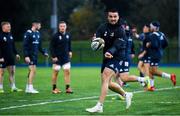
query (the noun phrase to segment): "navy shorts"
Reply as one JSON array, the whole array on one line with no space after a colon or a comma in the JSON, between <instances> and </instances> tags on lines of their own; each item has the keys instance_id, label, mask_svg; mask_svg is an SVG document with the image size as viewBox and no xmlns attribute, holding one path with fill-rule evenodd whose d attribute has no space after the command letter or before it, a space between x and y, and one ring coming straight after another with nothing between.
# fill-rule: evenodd
<instances>
[{"instance_id":1,"label":"navy shorts","mask_svg":"<svg viewBox=\"0 0 180 116\"><path fill-rule=\"evenodd\" d=\"M159 66L160 59L151 59L150 66Z\"/></svg>"},{"instance_id":2,"label":"navy shorts","mask_svg":"<svg viewBox=\"0 0 180 116\"><path fill-rule=\"evenodd\" d=\"M122 61L111 59L113 60L111 60L104 62L103 63L101 67L101 73L102 73L105 67L106 67L112 70L116 73L130 72L129 71L129 65L130 67L129 61L123 61L122 59Z\"/></svg>"},{"instance_id":3,"label":"navy shorts","mask_svg":"<svg viewBox=\"0 0 180 116\"><path fill-rule=\"evenodd\" d=\"M61 66L71 61L69 60L71 59L67 58L58 57L58 61L57 62L53 62L53 64L56 64Z\"/></svg>"},{"instance_id":4,"label":"navy shorts","mask_svg":"<svg viewBox=\"0 0 180 116\"><path fill-rule=\"evenodd\" d=\"M121 60L123 61L119 61L118 64L119 64L118 67L118 73L130 72L129 71L130 64L128 60Z\"/></svg>"},{"instance_id":5,"label":"navy shorts","mask_svg":"<svg viewBox=\"0 0 180 116\"><path fill-rule=\"evenodd\" d=\"M119 66L118 61L114 60L112 60L106 64L105 67L106 67L112 70L116 73L118 72L118 68Z\"/></svg>"},{"instance_id":6,"label":"navy shorts","mask_svg":"<svg viewBox=\"0 0 180 116\"><path fill-rule=\"evenodd\" d=\"M30 57L30 61L29 65L37 65L37 57Z\"/></svg>"},{"instance_id":7,"label":"navy shorts","mask_svg":"<svg viewBox=\"0 0 180 116\"><path fill-rule=\"evenodd\" d=\"M151 57L143 57L142 59L143 63L150 63L151 61Z\"/></svg>"},{"instance_id":8,"label":"navy shorts","mask_svg":"<svg viewBox=\"0 0 180 116\"><path fill-rule=\"evenodd\" d=\"M15 60L14 59L8 60L4 59L6 60L4 62L0 62L0 68L6 68L8 66L14 66L15 64Z\"/></svg>"}]
</instances>

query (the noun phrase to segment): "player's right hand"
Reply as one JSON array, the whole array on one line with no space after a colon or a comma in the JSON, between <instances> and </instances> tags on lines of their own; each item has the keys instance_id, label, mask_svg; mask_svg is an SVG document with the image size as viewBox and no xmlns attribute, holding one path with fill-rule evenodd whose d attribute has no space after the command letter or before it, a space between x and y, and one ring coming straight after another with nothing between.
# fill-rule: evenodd
<instances>
[{"instance_id":1,"label":"player's right hand","mask_svg":"<svg viewBox=\"0 0 180 116\"><path fill-rule=\"evenodd\" d=\"M114 57L113 56L111 53L107 52L105 53L105 57L110 59Z\"/></svg>"},{"instance_id":2,"label":"player's right hand","mask_svg":"<svg viewBox=\"0 0 180 116\"><path fill-rule=\"evenodd\" d=\"M4 62L4 58L0 58L0 62Z\"/></svg>"},{"instance_id":3,"label":"player's right hand","mask_svg":"<svg viewBox=\"0 0 180 116\"><path fill-rule=\"evenodd\" d=\"M25 61L28 65L30 62L30 58L29 57L25 57Z\"/></svg>"},{"instance_id":4,"label":"player's right hand","mask_svg":"<svg viewBox=\"0 0 180 116\"><path fill-rule=\"evenodd\" d=\"M54 63L58 61L58 59L59 58L56 57L52 58L52 62L54 62Z\"/></svg>"}]
</instances>

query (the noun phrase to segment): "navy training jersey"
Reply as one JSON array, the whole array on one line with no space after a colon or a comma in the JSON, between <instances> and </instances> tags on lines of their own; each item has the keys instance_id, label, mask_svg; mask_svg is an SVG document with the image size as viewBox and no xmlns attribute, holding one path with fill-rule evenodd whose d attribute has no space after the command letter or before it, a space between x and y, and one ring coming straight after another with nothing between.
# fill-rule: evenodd
<instances>
[{"instance_id":1,"label":"navy training jersey","mask_svg":"<svg viewBox=\"0 0 180 116\"><path fill-rule=\"evenodd\" d=\"M157 33L157 37L158 35L161 41L161 45L162 49L165 49L168 45L168 40L164 33L163 33L159 31Z\"/></svg>"},{"instance_id":2,"label":"navy training jersey","mask_svg":"<svg viewBox=\"0 0 180 116\"><path fill-rule=\"evenodd\" d=\"M40 51L44 56L45 52L46 54L45 49L43 49L41 43L41 39L39 31L37 31L27 30L24 35L23 48L24 56L27 57L32 57L36 59L38 55L38 51Z\"/></svg>"},{"instance_id":3,"label":"navy training jersey","mask_svg":"<svg viewBox=\"0 0 180 116\"><path fill-rule=\"evenodd\" d=\"M106 24L102 24L97 30L96 33L96 37L99 37L104 39L105 43L105 47L103 49L103 53L104 55L106 51L112 47L116 39L121 38L124 36L125 36L125 31L122 27L120 23L118 23L114 25L108 24L110 23L104 23Z\"/></svg>"},{"instance_id":4,"label":"navy training jersey","mask_svg":"<svg viewBox=\"0 0 180 116\"><path fill-rule=\"evenodd\" d=\"M159 34L156 32L152 32L150 35L150 44L151 42L149 50L149 54L152 59L161 59L162 55L162 48L161 44L162 46Z\"/></svg>"},{"instance_id":5,"label":"navy training jersey","mask_svg":"<svg viewBox=\"0 0 180 116\"><path fill-rule=\"evenodd\" d=\"M148 33L144 33L144 38L142 47L142 51L145 50L146 52L145 56L143 57L150 57L150 51L151 53L150 48L147 47L146 44L150 42L151 42L151 36L150 38L151 34L150 32L146 32Z\"/></svg>"},{"instance_id":6,"label":"navy training jersey","mask_svg":"<svg viewBox=\"0 0 180 116\"><path fill-rule=\"evenodd\" d=\"M53 58L56 57L60 57L60 60L65 60L69 59L69 52L73 51L71 49L71 37L69 33L61 34L63 33L57 32L53 37L51 40L50 45L50 49L51 55Z\"/></svg>"},{"instance_id":7,"label":"navy training jersey","mask_svg":"<svg viewBox=\"0 0 180 116\"><path fill-rule=\"evenodd\" d=\"M14 56L17 54L18 54L16 49L15 46L14 39L11 33L9 33L1 32L0 35L0 58L4 58L4 60L14 60Z\"/></svg>"}]
</instances>

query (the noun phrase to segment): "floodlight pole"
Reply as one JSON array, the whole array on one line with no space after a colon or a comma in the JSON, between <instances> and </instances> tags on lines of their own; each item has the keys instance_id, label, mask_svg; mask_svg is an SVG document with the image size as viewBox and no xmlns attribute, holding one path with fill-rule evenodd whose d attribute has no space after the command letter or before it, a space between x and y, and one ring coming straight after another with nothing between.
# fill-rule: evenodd
<instances>
[{"instance_id":1,"label":"floodlight pole","mask_svg":"<svg viewBox=\"0 0 180 116\"><path fill-rule=\"evenodd\" d=\"M58 18L57 13L57 0L52 0L52 8L51 21L51 27L53 34L56 33L57 29L57 19L58 21L57 16Z\"/></svg>"},{"instance_id":2,"label":"floodlight pole","mask_svg":"<svg viewBox=\"0 0 180 116\"><path fill-rule=\"evenodd\" d=\"M178 23L178 63L180 63L180 0L178 0L178 18L179 16L178 20L179 18Z\"/></svg>"}]
</instances>

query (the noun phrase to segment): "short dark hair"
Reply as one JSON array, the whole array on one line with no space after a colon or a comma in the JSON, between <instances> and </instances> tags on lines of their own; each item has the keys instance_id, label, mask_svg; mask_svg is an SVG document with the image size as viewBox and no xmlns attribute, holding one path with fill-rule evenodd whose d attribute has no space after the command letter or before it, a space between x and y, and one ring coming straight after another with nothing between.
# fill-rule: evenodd
<instances>
[{"instance_id":1,"label":"short dark hair","mask_svg":"<svg viewBox=\"0 0 180 116\"><path fill-rule=\"evenodd\" d=\"M60 21L59 24L65 23L66 25L66 22L64 21Z\"/></svg>"},{"instance_id":2,"label":"short dark hair","mask_svg":"<svg viewBox=\"0 0 180 116\"><path fill-rule=\"evenodd\" d=\"M160 22L158 21L153 21L150 23L154 26L155 26L159 28L160 26Z\"/></svg>"},{"instance_id":3,"label":"short dark hair","mask_svg":"<svg viewBox=\"0 0 180 116\"><path fill-rule=\"evenodd\" d=\"M11 23L7 21L3 21L2 23L1 21L1 26L2 28L5 24L6 25Z\"/></svg>"},{"instance_id":4,"label":"short dark hair","mask_svg":"<svg viewBox=\"0 0 180 116\"><path fill-rule=\"evenodd\" d=\"M149 23L147 23L145 24L143 25L147 27L150 28L150 24Z\"/></svg>"},{"instance_id":5,"label":"short dark hair","mask_svg":"<svg viewBox=\"0 0 180 116\"><path fill-rule=\"evenodd\" d=\"M115 8L110 8L112 9L108 9L106 10L107 14L109 12L118 12L119 15L119 10Z\"/></svg>"}]
</instances>

